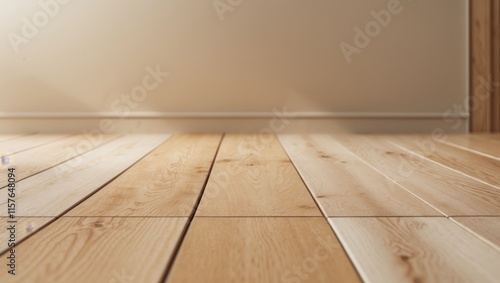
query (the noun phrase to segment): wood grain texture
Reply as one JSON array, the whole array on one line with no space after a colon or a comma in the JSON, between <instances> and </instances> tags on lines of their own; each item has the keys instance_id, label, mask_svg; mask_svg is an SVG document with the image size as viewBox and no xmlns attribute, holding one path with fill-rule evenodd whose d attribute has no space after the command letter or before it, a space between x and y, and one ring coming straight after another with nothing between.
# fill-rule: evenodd
<instances>
[{"instance_id":1,"label":"wood grain texture","mask_svg":"<svg viewBox=\"0 0 500 283\"><path fill-rule=\"evenodd\" d=\"M224 137L207 185L196 214L198 216L320 216L321 213L303 182L275 136L271 135L257 135L231 134Z\"/></svg>"},{"instance_id":2,"label":"wood grain texture","mask_svg":"<svg viewBox=\"0 0 500 283\"><path fill-rule=\"evenodd\" d=\"M200 196L221 139L222 135L218 134L210 135L181 134L173 137L157 148L112 182L88 199L70 211L65 215L78 216L190 216Z\"/></svg>"},{"instance_id":3,"label":"wood grain texture","mask_svg":"<svg viewBox=\"0 0 500 283\"><path fill-rule=\"evenodd\" d=\"M28 135L19 137L12 140L5 140L0 142L0 155L10 155L42 145L70 136L68 135L44 135L38 134L36 135Z\"/></svg>"},{"instance_id":4,"label":"wood grain texture","mask_svg":"<svg viewBox=\"0 0 500 283\"><path fill-rule=\"evenodd\" d=\"M280 139L293 162L326 216L421 216L426 215L443 216L439 212L361 161L353 154L330 136L326 135L280 135Z\"/></svg>"},{"instance_id":5,"label":"wood grain texture","mask_svg":"<svg viewBox=\"0 0 500 283\"><path fill-rule=\"evenodd\" d=\"M67 137L27 150L11 155L9 166L12 166L16 168L16 177L17 181L22 181L21 180L45 170L95 148L117 137L116 135L103 135L97 140L90 140L84 135L76 135ZM0 176L0 188L5 187L8 183L6 174Z\"/></svg>"},{"instance_id":6,"label":"wood grain texture","mask_svg":"<svg viewBox=\"0 0 500 283\"><path fill-rule=\"evenodd\" d=\"M275 218L195 218L189 229L166 282L172 283L183 282L327 282L361 282L338 241L323 217L292 218L285 217Z\"/></svg>"},{"instance_id":7,"label":"wood grain texture","mask_svg":"<svg viewBox=\"0 0 500 283\"><path fill-rule=\"evenodd\" d=\"M368 282L465 282L497 282L500 277L500 270L498 266L500 258L500 253L473 235L446 218L411 218L333 218L329 220L331 224L364 280Z\"/></svg>"},{"instance_id":8,"label":"wood grain texture","mask_svg":"<svg viewBox=\"0 0 500 283\"><path fill-rule=\"evenodd\" d=\"M217 161L229 162L231 161L246 164L271 161L289 161L288 157L274 134L228 134L224 136L223 146L219 151L217 157Z\"/></svg>"},{"instance_id":9,"label":"wood grain texture","mask_svg":"<svg viewBox=\"0 0 500 283\"><path fill-rule=\"evenodd\" d=\"M380 172L416 195L443 213L448 216L487 215L500 215L500 191L496 188L473 179L428 160L422 158L398 147L381 137L371 136L339 136L335 138L353 152Z\"/></svg>"},{"instance_id":10,"label":"wood grain texture","mask_svg":"<svg viewBox=\"0 0 500 283\"><path fill-rule=\"evenodd\" d=\"M181 234L187 222L187 218L70 218L64 217L57 220L41 231L28 239L17 247L16 255L19 259L18 275L13 276L5 272L0 272L0 282L93 282L97 283L124 282L158 282L161 278L170 259Z\"/></svg>"},{"instance_id":11,"label":"wood grain texture","mask_svg":"<svg viewBox=\"0 0 500 283\"><path fill-rule=\"evenodd\" d=\"M491 0L470 0L470 38L471 42L470 47L470 77L471 81L470 86L470 110L471 114L470 121L470 130L473 132L490 132L492 129L491 112L492 108L491 95L487 92L491 91L492 55L492 20Z\"/></svg>"},{"instance_id":12,"label":"wood grain texture","mask_svg":"<svg viewBox=\"0 0 500 283\"><path fill-rule=\"evenodd\" d=\"M449 145L468 150L481 154L487 155L491 157L495 157L500 159L500 142L488 139L482 138L476 135L452 135L447 137L443 142Z\"/></svg>"},{"instance_id":13,"label":"wood grain texture","mask_svg":"<svg viewBox=\"0 0 500 283\"><path fill-rule=\"evenodd\" d=\"M16 242L18 243L33 234L40 230L45 225L55 219L54 217L17 217L14 219L18 222L15 223L16 231ZM0 255L9 249L7 242L10 237L10 231L6 229L13 223L8 223L8 221L13 219L6 217L0 217L0 224L3 229L0 229Z\"/></svg>"},{"instance_id":14,"label":"wood grain texture","mask_svg":"<svg viewBox=\"0 0 500 283\"><path fill-rule=\"evenodd\" d=\"M499 85L500 81L500 3L496 0L471 0L470 6L471 12L471 35L470 56L471 62L470 66L471 82L471 103L470 107L471 111L471 132L500 132L500 89Z\"/></svg>"},{"instance_id":15,"label":"wood grain texture","mask_svg":"<svg viewBox=\"0 0 500 283\"><path fill-rule=\"evenodd\" d=\"M471 232L494 247L500 251L500 217L453 217L452 220Z\"/></svg>"},{"instance_id":16,"label":"wood grain texture","mask_svg":"<svg viewBox=\"0 0 500 283\"><path fill-rule=\"evenodd\" d=\"M426 146L424 143L430 139L425 136L401 136L391 138L390 140L417 154L453 169L483 181L500 189L500 159L491 158L465 150L454 147L438 142L433 142L430 146Z\"/></svg>"},{"instance_id":17,"label":"wood grain texture","mask_svg":"<svg viewBox=\"0 0 500 283\"><path fill-rule=\"evenodd\" d=\"M492 132L500 132L500 1L492 0L492 79L493 83L492 96Z\"/></svg>"},{"instance_id":18,"label":"wood grain texture","mask_svg":"<svg viewBox=\"0 0 500 283\"><path fill-rule=\"evenodd\" d=\"M17 208L17 216L58 216L76 204L108 182L156 147L166 139L167 135L129 135L112 141L80 156L17 183L17 193L16 202L21 203ZM7 216L7 201L3 197L0 201L0 216Z\"/></svg>"}]
</instances>

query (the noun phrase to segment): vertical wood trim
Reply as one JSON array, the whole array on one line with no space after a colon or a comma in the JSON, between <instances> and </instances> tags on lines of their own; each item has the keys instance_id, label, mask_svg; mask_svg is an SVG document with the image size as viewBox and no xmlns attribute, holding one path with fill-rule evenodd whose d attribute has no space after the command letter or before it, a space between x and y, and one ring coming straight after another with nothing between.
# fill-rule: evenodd
<instances>
[{"instance_id":1,"label":"vertical wood trim","mask_svg":"<svg viewBox=\"0 0 500 283\"><path fill-rule=\"evenodd\" d=\"M500 132L500 71L500 1L493 1L492 14L493 25L492 26L492 58L493 62L492 75L492 79L495 84L493 85L494 89L493 97L492 102L492 130L495 132Z\"/></svg>"},{"instance_id":2,"label":"vertical wood trim","mask_svg":"<svg viewBox=\"0 0 500 283\"><path fill-rule=\"evenodd\" d=\"M470 69L471 67L470 78L471 82L470 87L470 112L471 110L470 128L472 132L487 132L491 131L491 96L487 94L491 84L491 64L492 60L491 43L491 17L492 13L491 6L492 2L489 0L471 0L470 12L471 36L470 53L471 51L470 61Z\"/></svg>"},{"instance_id":3,"label":"vertical wood trim","mask_svg":"<svg viewBox=\"0 0 500 283\"><path fill-rule=\"evenodd\" d=\"M470 128L472 132L500 132L500 23L500 1L496 0L471 0L470 3L470 108Z\"/></svg>"}]
</instances>

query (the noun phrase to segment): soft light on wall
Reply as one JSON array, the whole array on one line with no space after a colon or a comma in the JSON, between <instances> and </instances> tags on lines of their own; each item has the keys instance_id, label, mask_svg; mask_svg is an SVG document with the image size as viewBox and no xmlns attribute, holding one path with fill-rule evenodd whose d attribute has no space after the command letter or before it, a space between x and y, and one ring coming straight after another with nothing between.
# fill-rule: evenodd
<instances>
[{"instance_id":1,"label":"soft light on wall","mask_svg":"<svg viewBox=\"0 0 500 283\"><path fill-rule=\"evenodd\" d=\"M174 116L257 117L263 113L270 116L275 108L298 113L300 117L344 117L359 118L382 117L394 119L408 117L434 119L443 124L442 114L467 100L467 0L445 0L440 1L380 0L373 1L325 0L310 2L297 0L187 1L178 0L158 1L78 1L34 0L20 2L0 1L1 18L0 33L4 38L0 43L0 111L4 117L83 117L122 116L125 110L130 115L164 118ZM465 125L453 130L465 131Z\"/></svg>"}]
</instances>

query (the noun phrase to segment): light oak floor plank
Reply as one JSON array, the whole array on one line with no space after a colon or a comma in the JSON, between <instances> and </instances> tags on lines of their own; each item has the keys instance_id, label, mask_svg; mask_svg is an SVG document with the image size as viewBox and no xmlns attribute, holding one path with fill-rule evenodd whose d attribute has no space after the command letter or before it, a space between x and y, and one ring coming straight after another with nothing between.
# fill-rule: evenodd
<instances>
[{"instance_id":1,"label":"light oak floor plank","mask_svg":"<svg viewBox=\"0 0 500 283\"><path fill-rule=\"evenodd\" d=\"M72 216L190 216L199 198L213 161L222 136L218 134L211 135L179 134L169 139L105 187L88 199L70 211L65 215Z\"/></svg>"},{"instance_id":2,"label":"light oak floor plank","mask_svg":"<svg viewBox=\"0 0 500 283\"><path fill-rule=\"evenodd\" d=\"M231 134L224 137L207 185L196 214L198 216L320 216L321 213L303 182L275 136L271 135L266 136L258 135Z\"/></svg>"},{"instance_id":3,"label":"light oak floor plank","mask_svg":"<svg viewBox=\"0 0 500 283\"><path fill-rule=\"evenodd\" d=\"M224 145L218 153L217 158L219 161L230 162L232 161L241 164L259 163L267 161L289 161L289 160L284 151L276 136L272 134L226 134L223 145Z\"/></svg>"},{"instance_id":4,"label":"light oak floor plank","mask_svg":"<svg viewBox=\"0 0 500 283\"><path fill-rule=\"evenodd\" d=\"M12 221L12 219L5 217L0 217L0 224L2 228L0 231L0 255L9 249L8 242L10 238L10 230L6 229L8 227L12 227L9 225L16 225L14 230L16 235L15 239L16 243L18 243L26 238L31 235L39 231L45 225L55 219L54 217L15 217L15 223L10 223L7 221Z\"/></svg>"},{"instance_id":5,"label":"light oak floor plank","mask_svg":"<svg viewBox=\"0 0 500 283\"><path fill-rule=\"evenodd\" d=\"M325 215L330 216L444 216L442 214L358 159L357 157L328 135L280 135L279 137L290 157L319 204Z\"/></svg>"},{"instance_id":6,"label":"light oak floor plank","mask_svg":"<svg viewBox=\"0 0 500 283\"><path fill-rule=\"evenodd\" d=\"M183 282L327 282L360 282L358 277L343 249L324 218L320 217L292 218L285 217L273 218L204 218L195 217L189 229L166 282L172 283Z\"/></svg>"},{"instance_id":7,"label":"light oak floor plank","mask_svg":"<svg viewBox=\"0 0 500 283\"><path fill-rule=\"evenodd\" d=\"M114 135L103 135L99 140L94 143L87 139L85 135L76 135L67 137L27 150L11 155L9 165L7 166L16 168L16 178L18 182L30 176L38 173L93 149L117 137ZM7 175L0 175L0 188L4 187L8 184L7 179Z\"/></svg>"},{"instance_id":8,"label":"light oak floor plank","mask_svg":"<svg viewBox=\"0 0 500 283\"><path fill-rule=\"evenodd\" d=\"M481 138L480 136L472 135L451 135L446 137L443 142L449 145L464 149L467 149L474 152L481 154L487 155L491 157L500 158L500 142L488 139Z\"/></svg>"},{"instance_id":9,"label":"light oak floor plank","mask_svg":"<svg viewBox=\"0 0 500 283\"><path fill-rule=\"evenodd\" d=\"M58 216L97 190L129 167L164 141L168 135L129 135L112 141L91 151L56 166L41 173L28 178L17 183L17 216ZM0 216L7 216L7 200L3 198L0 201Z\"/></svg>"},{"instance_id":10,"label":"light oak floor plank","mask_svg":"<svg viewBox=\"0 0 500 283\"><path fill-rule=\"evenodd\" d=\"M396 182L448 216L491 215L500 216L500 190L435 163L408 152L394 145L383 138L372 136L337 136L336 139L375 169Z\"/></svg>"},{"instance_id":11,"label":"light oak floor plank","mask_svg":"<svg viewBox=\"0 0 500 283\"><path fill-rule=\"evenodd\" d=\"M62 217L23 242L15 249L18 260L17 276L13 276L5 272L0 272L0 282L92 282L96 283L125 282L159 282L162 277L187 222L187 218L74 218Z\"/></svg>"},{"instance_id":12,"label":"light oak floor plank","mask_svg":"<svg viewBox=\"0 0 500 283\"><path fill-rule=\"evenodd\" d=\"M287 153L274 135L228 134L220 145L221 135L179 134L167 140L168 135L129 135L115 139L51 167L52 158L38 160L33 153L33 167L49 169L19 181L17 189L17 239L18 275L14 277L6 273L5 266L0 275L0 282L79 282L159 282L171 266L166 282L361 282L349 256L366 282L490 282L499 277L500 189L416 155L391 141L391 137L310 135L280 137ZM30 166L29 152L58 152L57 147L73 137L66 137L11 155L13 163L17 156L25 156L25 165L16 165L18 169ZM0 255L5 259L9 234L6 215L5 189L0 191ZM339 237L340 242L318 208L295 168L294 164L321 206ZM194 219L189 223L208 175L209 179ZM449 148L484 157L470 149L448 146ZM210 168L218 149L217 157L210 174Z\"/></svg>"},{"instance_id":13,"label":"light oak floor plank","mask_svg":"<svg viewBox=\"0 0 500 283\"><path fill-rule=\"evenodd\" d=\"M391 137L390 140L399 145L419 155L429 159L482 181L492 185L500 189L500 159L491 158L473 153L469 151L460 149L437 142L430 147L421 146L424 142L429 140L429 138L425 136L401 136L399 137Z\"/></svg>"},{"instance_id":14,"label":"light oak floor plank","mask_svg":"<svg viewBox=\"0 0 500 283\"><path fill-rule=\"evenodd\" d=\"M476 235L500 251L500 217L452 217L451 219L463 227Z\"/></svg>"},{"instance_id":15,"label":"light oak floor plank","mask_svg":"<svg viewBox=\"0 0 500 283\"><path fill-rule=\"evenodd\" d=\"M500 277L499 261L500 253L473 235L447 219L435 217L427 218L410 218L334 218L329 220L331 224L363 278L367 282L394 283L409 282L497 282Z\"/></svg>"},{"instance_id":16,"label":"light oak floor plank","mask_svg":"<svg viewBox=\"0 0 500 283\"><path fill-rule=\"evenodd\" d=\"M13 140L5 140L0 142L0 155L7 155L7 156L42 145L70 136L71 135L63 135L59 134L47 135L37 134L35 135L28 135L20 137Z\"/></svg>"}]
</instances>

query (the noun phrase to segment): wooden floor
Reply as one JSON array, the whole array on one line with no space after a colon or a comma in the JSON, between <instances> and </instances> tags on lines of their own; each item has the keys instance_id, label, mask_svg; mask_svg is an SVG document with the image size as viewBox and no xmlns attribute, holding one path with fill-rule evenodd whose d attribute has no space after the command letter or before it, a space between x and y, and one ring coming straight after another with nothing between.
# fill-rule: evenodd
<instances>
[{"instance_id":1,"label":"wooden floor","mask_svg":"<svg viewBox=\"0 0 500 283\"><path fill-rule=\"evenodd\" d=\"M0 282L285 282L413 282L500 282L500 135L464 135L435 138L428 136L369 136L226 134L179 134L175 135L118 135L94 137L83 135L0 135L0 154L4 155L0 179L0 243L1 263ZM15 167L16 275L8 274L9 239L8 196L8 167Z\"/></svg>"}]
</instances>

